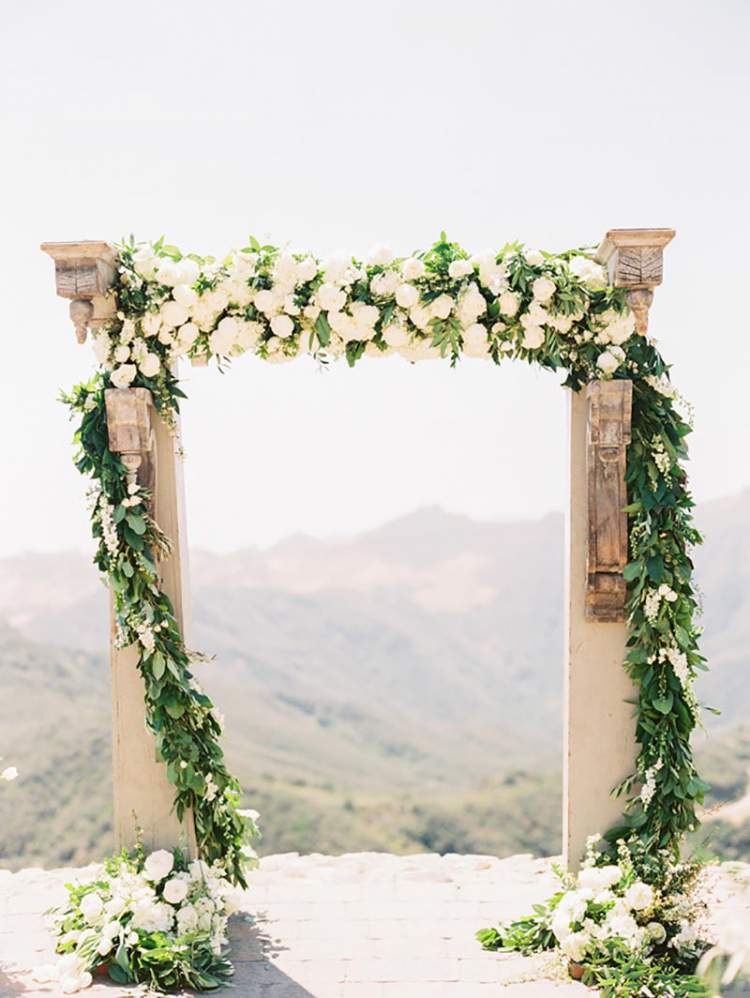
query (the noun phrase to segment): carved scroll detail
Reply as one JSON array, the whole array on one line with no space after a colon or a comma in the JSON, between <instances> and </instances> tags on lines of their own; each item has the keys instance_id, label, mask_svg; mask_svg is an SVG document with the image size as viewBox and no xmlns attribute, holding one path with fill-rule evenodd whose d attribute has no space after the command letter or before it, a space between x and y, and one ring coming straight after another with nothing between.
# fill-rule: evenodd
<instances>
[{"instance_id":1,"label":"carved scroll detail","mask_svg":"<svg viewBox=\"0 0 750 998\"><path fill-rule=\"evenodd\" d=\"M628 559L628 535L627 514L621 511L627 504L627 493L625 481L627 446L631 438L632 385L629 380L594 381L587 386L587 468L588 490L588 530L586 616L591 620L612 622L625 620L626 585L622 574Z\"/></svg>"},{"instance_id":2,"label":"carved scroll detail","mask_svg":"<svg viewBox=\"0 0 750 998\"><path fill-rule=\"evenodd\" d=\"M610 281L617 287L627 288L628 303L635 316L637 333L645 336L648 328L648 312L653 299L653 288L661 284L663 275L663 249L675 235L674 229L615 229L608 231L597 253L597 260L608 267Z\"/></svg>"},{"instance_id":3,"label":"carved scroll detail","mask_svg":"<svg viewBox=\"0 0 750 998\"><path fill-rule=\"evenodd\" d=\"M80 241L82 242L43 243L41 249L52 257L55 263L56 290L59 296L71 299L70 312L78 342L84 344L89 328L95 329L115 313L114 298L107 294L114 281L116 261L115 250L104 241Z\"/></svg>"},{"instance_id":4,"label":"carved scroll detail","mask_svg":"<svg viewBox=\"0 0 750 998\"><path fill-rule=\"evenodd\" d=\"M143 388L132 388L128 389L106 389L105 396L109 443L110 450L119 454L128 471L128 483L137 482L151 490L153 474L153 434L151 422L151 412L152 400L150 390Z\"/></svg>"}]
</instances>

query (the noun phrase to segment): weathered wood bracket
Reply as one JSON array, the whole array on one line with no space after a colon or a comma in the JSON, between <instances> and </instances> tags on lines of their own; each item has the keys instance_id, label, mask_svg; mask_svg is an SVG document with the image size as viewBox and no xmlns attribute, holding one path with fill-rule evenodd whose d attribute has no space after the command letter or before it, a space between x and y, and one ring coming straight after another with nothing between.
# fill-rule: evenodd
<instances>
[{"instance_id":1,"label":"weathered wood bracket","mask_svg":"<svg viewBox=\"0 0 750 998\"><path fill-rule=\"evenodd\" d=\"M648 327L648 314L653 298L653 288L661 284L663 273L663 250L676 234L674 229L661 228L657 229L613 229L608 231L596 254L596 259L608 268L610 282L617 287L627 288L628 303L635 317L637 333L646 335Z\"/></svg>"},{"instance_id":2,"label":"weathered wood bracket","mask_svg":"<svg viewBox=\"0 0 750 998\"><path fill-rule=\"evenodd\" d=\"M587 444L588 524L586 617L591 620L609 622L625 620L626 583L622 574L628 559L628 521L623 509L627 504L626 471L627 446L631 438L632 381L617 380L591 382L587 387Z\"/></svg>"},{"instance_id":3,"label":"weathered wood bracket","mask_svg":"<svg viewBox=\"0 0 750 998\"><path fill-rule=\"evenodd\" d=\"M151 392L144 388L130 388L126 389L105 389L105 401L108 427L109 449L119 454L128 471L128 483L137 482L151 490L154 471L154 436L151 418L152 402Z\"/></svg>"},{"instance_id":4,"label":"weathered wood bracket","mask_svg":"<svg viewBox=\"0 0 750 998\"><path fill-rule=\"evenodd\" d=\"M114 298L107 294L114 281L117 256L114 248L104 241L80 241L76 242L44 242L40 248L54 259L57 295L71 300L70 313L78 342L84 343L89 329L94 330L115 314Z\"/></svg>"}]
</instances>

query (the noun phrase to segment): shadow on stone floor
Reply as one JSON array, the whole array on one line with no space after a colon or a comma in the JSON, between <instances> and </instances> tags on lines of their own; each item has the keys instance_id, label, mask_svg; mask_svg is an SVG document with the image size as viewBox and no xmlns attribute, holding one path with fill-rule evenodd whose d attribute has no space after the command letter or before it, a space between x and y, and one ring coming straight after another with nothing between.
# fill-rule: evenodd
<instances>
[{"instance_id":1,"label":"shadow on stone floor","mask_svg":"<svg viewBox=\"0 0 750 998\"><path fill-rule=\"evenodd\" d=\"M263 912L257 916L241 915L233 917L230 921L229 933L230 943L229 957L236 970L226 989L222 989L217 993L246 998L318 998L315 994L297 982L272 963L273 958L289 949L267 931ZM59 984L55 982L41 982L33 980L33 967L19 967L0 963L0 998L12 998L24 995L30 998L60 998ZM137 985L124 986L102 977L95 977L93 986L85 991L84 995L110 995L114 998L143 993ZM195 992L185 991L177 994L172 993L173 998L193 996Z\"/></svg>"}]
</instances>

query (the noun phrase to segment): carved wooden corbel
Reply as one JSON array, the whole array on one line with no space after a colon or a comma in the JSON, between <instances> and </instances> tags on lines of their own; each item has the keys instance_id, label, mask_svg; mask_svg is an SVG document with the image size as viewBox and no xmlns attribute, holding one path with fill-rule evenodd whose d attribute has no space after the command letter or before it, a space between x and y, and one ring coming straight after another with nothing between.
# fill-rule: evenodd
<instances>
[{"instance_id":1,"label":"carved wooden corbel","mask_svg":"<svg viewBox=\"0 0 750 998\"><path fill-rule=\"evenodd\" d=\"M154 468L154 460L153 431L151 421L152 398L150 390L143 388L130 388L126 389L105 389L105 401L108 427L109 449L119 454L128 471L128 483L138 483L152 491Z\"/></svg>"},{"instance_id":2,"label":"carved wooden corbel","mask_svg":"<svg viewBox=\"0 0 750 998\"><path fill-rule=\"evenodd\" d=\"M646 335L648 327L648 314L653 298L653 288L661 284L663 272L663 250L676 234L674 229L662 228L658 229L615 229L608 231L597 252L596 259L608 268L610 283L617 287L627 288L628 304L635 317L637 333Z\"/></svg>"},{"instance_id":3,"label":"carved wooden corbel","mask_svg":"<svg viewBox=\"0 0 750 998\"><path fill-rule=\"evenodd\" d=\"M627 504L627 493L625 480L627 447L631 437L632 381L617 380L591 382L587 387L587 445L588 525L586 615L589 620L610 622L625 620L626 584L622 574L628 559L628 521L623 509Z\"/></svg>"},{"instance_id":4,"label":"carved wooden corbel","mask_svg":"<svg viewBox=\"0 0 750 998\"><path fill-rule=\"evenodd\" d=\"M85 343L88 329L95 329L116 313L114 299L108 293L114 281L117 257L114 249L105 241L82 241L78 242L46 242L41 245L41 249L52 257L55 263L55 272L57 295L71 300L70 313L78 342Z\"/></svg>"}]
</instances>

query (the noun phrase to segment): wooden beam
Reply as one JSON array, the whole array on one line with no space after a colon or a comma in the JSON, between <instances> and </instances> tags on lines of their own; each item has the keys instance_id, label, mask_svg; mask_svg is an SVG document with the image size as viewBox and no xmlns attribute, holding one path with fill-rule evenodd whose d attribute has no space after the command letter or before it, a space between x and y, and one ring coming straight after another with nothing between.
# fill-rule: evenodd
<instances>
[{"instance_id":1,"label":"wooden beam","mask_svg":"<svg viewBox=\"0 0 750 998\"><path fill-rule=\"evenodd\" d=\"M54 263L57 295L71 300L70 314L79 343L85 343L88 329L96 329L115 314L115 302L109 291L114 281L117 258L115 249L103 240L69 242L46 242L41 244L41 249L53 258Z\"/></svg>"}]
</instances>

